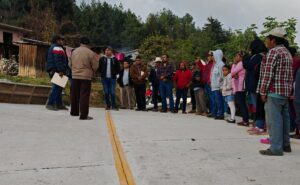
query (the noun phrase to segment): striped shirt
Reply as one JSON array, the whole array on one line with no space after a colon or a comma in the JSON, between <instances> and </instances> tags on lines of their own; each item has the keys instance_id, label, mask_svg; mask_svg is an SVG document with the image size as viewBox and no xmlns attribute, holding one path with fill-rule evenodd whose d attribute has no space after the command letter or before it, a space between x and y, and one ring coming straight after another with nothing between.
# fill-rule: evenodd
<instances>
[{"instance_id":1,"label":"striped shirt","mask_svg":"<svg viewBox=\"0 0 300 185\"><path fill-rule=\"evenodd\" d=\"M291 55L289 51L283 45L279 45L274 48L270 49L267 55L263 60L261 64L260 76L258 84L257 92L263 95L274 94L274 93L284 97L288 97L291 95L293 82L293 75L292 66L293 60Z\"/></svg>"}]
</instances>

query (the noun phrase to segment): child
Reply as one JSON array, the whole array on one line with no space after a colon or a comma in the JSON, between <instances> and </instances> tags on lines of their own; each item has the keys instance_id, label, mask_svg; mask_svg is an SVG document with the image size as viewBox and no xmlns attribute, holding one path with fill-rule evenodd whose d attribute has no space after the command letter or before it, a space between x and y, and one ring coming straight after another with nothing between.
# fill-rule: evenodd
<instances>
[{"instance_id":1,"label":"child","mask_svg":"<svg viewBox=\"0 0 300 185\"><path fill-rule=\"evenodd\" d=\"M227 119L226 119L228 123L233 123L237 122L235 120L236 107L235 109L234 97L232 87L232 81L231 83L232 77L230 72L230 68L228 65L224 65L222 69L223 73L223 83L221 88L222 94L226 103L227 103L230 109L231 117Z\"/></svg>"}]
</instances>

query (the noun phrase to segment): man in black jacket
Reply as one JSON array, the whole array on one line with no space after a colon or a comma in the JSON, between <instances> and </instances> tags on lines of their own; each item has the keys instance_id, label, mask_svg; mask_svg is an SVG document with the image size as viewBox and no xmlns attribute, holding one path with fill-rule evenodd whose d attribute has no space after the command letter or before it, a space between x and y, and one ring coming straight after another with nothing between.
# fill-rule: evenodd
<instances>
[{"instance_id":1,"label":"man in black jacket","mask_svg":"<svg viewBox=\"0 0 300 185\"><path fill-rule=\"evenodd\" d=\"M121 109L133 109L135 105L134 99L132 97L134 96L134 92L132 80L130 76L130 65L129 61L125 60L123 63L123 68L120 72L120 73L119 77L117 81L119 85L121 88Z\"/></svg>"},{"instance_id":2,"label":"man in black jacket","mask_svg":"<svg viewBox=\"0 0 300 185\"><path fill-rule=\"evenodd\" d=\"M111 108L115 110L119 110L117 109L115 98L116 78L120 71L120 66L118 61L113 55L113 48L108 46L105 50L105 56L102 57L99 62L99 68L101 75L102 82L105 96L106 108L106 110L110 110Z\"/></svg>"},{"instance_id":3,"label":"man in black jacket","mask_svg":"<svg viewBox=\"0 0 300 185\"><path fill-rule=\"evenodd\" d=\"M151 82L152 90L152 98L154 106L153 111L156 112L158 111L158 101L159 85L159 80L157 76L157 70L162 61L163 60L159 57L156 57L155 62L155 67L151 69L149 77L149 81Z\"/></svg>"}]
</instances>

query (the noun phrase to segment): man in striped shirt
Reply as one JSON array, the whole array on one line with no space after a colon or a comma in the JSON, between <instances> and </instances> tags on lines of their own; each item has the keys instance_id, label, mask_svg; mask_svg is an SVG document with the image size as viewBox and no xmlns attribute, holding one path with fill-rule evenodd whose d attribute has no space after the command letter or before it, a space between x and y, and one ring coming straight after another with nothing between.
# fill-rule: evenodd
<instances>
[{"instance_id":1,"label":"man in striped shirt","mask_svg":"<svg viewBox=\"0 0 300 185\"><path fill-rule=\"evenodd\" d=\"M259 151L263 155L275 155L279 156L283 155L283 152L291 152L290 140L289 136L290 128L290 117L288 109L289 105L288 99L291 94L293 82L293 77L292 66L293 60L291 55L287 48L283 45L288 42L285 40L286 32L283 28L275 28L266 34L266 44L269 50L266 58L262 62L261 66L260 77L257 90L260 94L263 102L265 102L266 120L270 137L270 143L271 145L269 149Z\"/></svg>"}]
</instances>

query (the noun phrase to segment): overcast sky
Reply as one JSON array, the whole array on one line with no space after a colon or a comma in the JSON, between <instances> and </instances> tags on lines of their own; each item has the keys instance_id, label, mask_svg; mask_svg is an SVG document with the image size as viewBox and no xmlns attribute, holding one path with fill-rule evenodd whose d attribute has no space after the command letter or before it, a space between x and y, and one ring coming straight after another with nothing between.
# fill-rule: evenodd
<instances>
[{"instance_id":1,"label":"overcast sky","mask_svg":"<svg viewBox=\"0 0 300 185\"><path fill-rule=\"evenodd\" d=\"M300 0L176 0L178 1L172 0L107 0L105 1L111 4L123 4L124 9L130 9L137 15L141 17L143 21L146 19L149 13L154 13L158 12L164 8L169 9L178 16L182 16L187 13L191 14L193 16L196 26L202 27L206 21L207 17L211 16L218 19L223 24L225 28L238 29L244 29L254 22L261 30L262 24L267 16L275 17L280 21L286 20L289 18L293 17L300 21L300 4ZM300 44L300 33L297 34L296 42ZM300 32L300 22L297 24L297 31ZM85 2L89 2L92 0L85 0ZM79 3L82 0L75 0Z\"/></svg>"}]
</instances>

